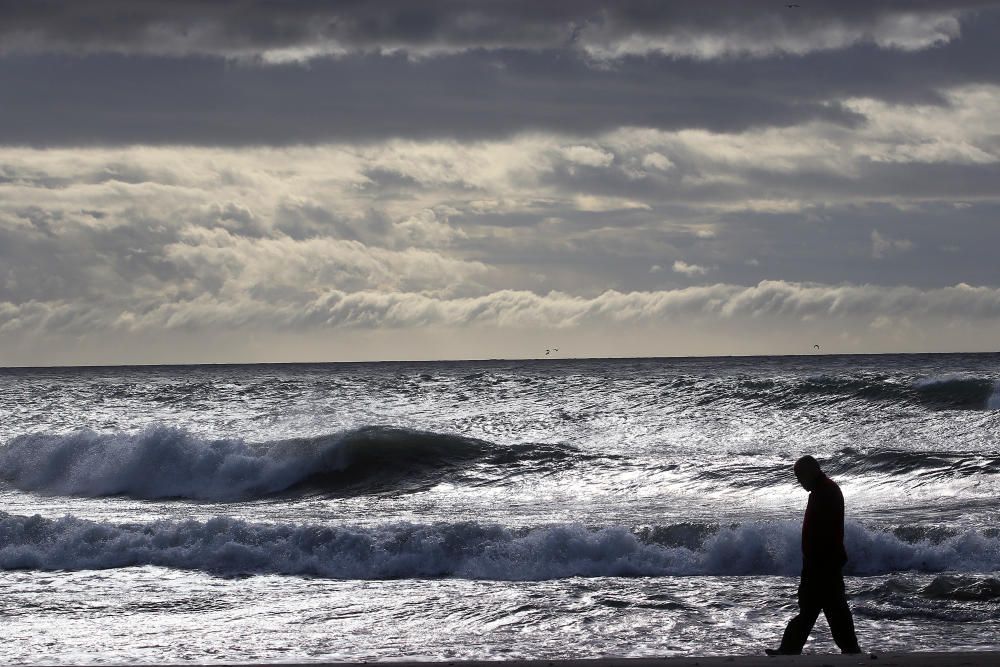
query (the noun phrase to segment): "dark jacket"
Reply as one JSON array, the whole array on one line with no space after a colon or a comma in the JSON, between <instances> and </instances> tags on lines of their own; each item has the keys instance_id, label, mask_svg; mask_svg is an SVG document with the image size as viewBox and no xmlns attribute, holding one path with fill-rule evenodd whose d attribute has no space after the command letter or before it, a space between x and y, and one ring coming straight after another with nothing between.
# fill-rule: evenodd
<instances>
[{"instance_id":1,"label":"dark jacket","mask_svg":"<svg viewBox=\"0 0 1000 667\"><path fill-rule=\"evenodd\" d=\"M848 560L844 544L844 499L839 487L829 478L823 475L814 489L810 492L802 528L803 569L808 570L841 568Z\"/></svg>"}]
</instances>

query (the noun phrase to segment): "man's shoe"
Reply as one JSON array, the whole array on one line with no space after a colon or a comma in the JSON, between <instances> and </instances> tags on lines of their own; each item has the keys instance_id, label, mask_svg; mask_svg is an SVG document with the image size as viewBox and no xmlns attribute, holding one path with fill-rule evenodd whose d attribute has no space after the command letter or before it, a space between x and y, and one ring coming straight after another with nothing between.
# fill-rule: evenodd
<instances>
[{"instance_id":1,"label":"man's shoe","mask_svg":"<svg viewBox=\"0 0 1000 667\"><path fill-rule=\"evenodd\" d=\"M794 655L794 653L788 652L781 649L775 649L765 648L765 654L769 656L786 655Z\"/></svg>"}]
</instances>

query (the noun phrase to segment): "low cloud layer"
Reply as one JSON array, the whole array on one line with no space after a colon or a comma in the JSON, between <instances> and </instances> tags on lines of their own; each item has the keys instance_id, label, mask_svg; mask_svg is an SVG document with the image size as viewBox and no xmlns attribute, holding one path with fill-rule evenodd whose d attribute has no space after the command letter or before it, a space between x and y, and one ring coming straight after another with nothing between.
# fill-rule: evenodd
<instances>
[{"instance_id":1,"label":"low cloud layer","mask_svg":"<svg viewBox=\"0 0 1000 667\"><path fill-rule=\"evenodd\" d=\"M307 302L275 300L247 294L231 300L208 295L184 301L108 304L87 307L71 302L0 303L0 333L27 355L53 355L49 342L65 336L75 338L94 350L91 363L107 362L107 340L158 341L146 349L146 361L180 361L159 341L172 335L202 340L202 347L186 350L198 360L237 361L255 351L230 332L251 331L280 340L285 333L309 341L304 358L317 349L335 349L334 340L360 341L357 335L368 336L370 347L362 351L388 358L407 358L395 346L412 331L431 332L450 342L437 357L485 357L504 349L506 356L536 356L549 341L559 341L568 355L592 355L594 342L620 345L601 351L608 355L689 353L714 354L751 353L807 353L814 340L821 340L828 352L923 351L947 344L950 350L965 349L981 334L1000 334L1000 289L961 285L935 290L854 285L830 286L767 281L751 287L720 284L663 291L622 293L613 290L588 298L553 292L546 294L505 290L474 297L447 298L415 293L330 290ZM272 360L302 360L302 349L272 349ZM226 340L224 358L201 358L207 349L216 354ZM718 337L719 331L740 330L740 338ZM386 343L373 345L368 332L378 332ZM425 357L427 350L409 350L409 356Z\"/></svg>"},{"instance_id":2,"label":"low cloud layer","mask_svg":"<svg viewBox=\"0 0 1000 667\"><path fill-rule=\"evenodd\" d=\"M0 331L85 334L95 330L141 332L181 329L200 330L227 329L251 324L272 331L288 328L348 328L480 327L558 331L582 326L657 325L678 317L723 324L727 321L766 320L771 324L819 321L835 328L838 321L865 322L877 329L898 320L912 321L933 318L943 322L960 316L996 331L1000 324L1000 288L973 287L963 284L935 290L865 285L836 286L765 281L750 287L720 284L661 291L624 293L612 290L590 298L555 292L542 295L526 291L505 290L474 297L449 298L409 292L329 290L309 301L288 302L247 293L232 299L207 295L166 304L140 302L85 311L75 304L62 302L5 304L0 312Z\"/></svg>"}]
</instances>

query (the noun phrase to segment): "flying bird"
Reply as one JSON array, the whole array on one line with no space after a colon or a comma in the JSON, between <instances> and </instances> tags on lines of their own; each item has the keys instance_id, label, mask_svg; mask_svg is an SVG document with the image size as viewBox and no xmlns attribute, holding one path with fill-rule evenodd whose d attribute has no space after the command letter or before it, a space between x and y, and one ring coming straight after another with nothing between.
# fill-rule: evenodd
<instances>
[{"instance_id":1,"label":"flying bird","mask_svg":"<svg viewBox=\"0 0 1000 667\"><path fill-rule=\"evenodd\" d=\"M550 353L550 350L548 349L546 349L545 354L547 357Z\"/></svg>"},{"instance_id":2,"label":"flying bird","mask_svg":"<svg viewBox=\"0 0 1000 667\"><path fill-rule=\"evenodd\" d=\"M814 344L814 349L818 350L820 349L820 345L818 344Z\"/></svg>"}]
</instances>

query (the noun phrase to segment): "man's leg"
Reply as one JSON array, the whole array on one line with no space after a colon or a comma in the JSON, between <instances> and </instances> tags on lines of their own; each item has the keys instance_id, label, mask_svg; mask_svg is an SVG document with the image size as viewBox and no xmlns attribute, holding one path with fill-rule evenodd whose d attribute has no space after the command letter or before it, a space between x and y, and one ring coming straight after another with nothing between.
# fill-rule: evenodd
<instances>
[{"instance_id":1,"label":"man's leg","mask_svg":"<svg viewBox=\"0 0 1000 667\"><path fill-rule=\"evenodd\" d=\"M809 635L822 608L821 601L816 599L814 586L804 575L798 588L798 603L800 610L799 614L790 621L785 629L779 651L783 654L800 654Z\"/></svg>"},{"instance_id":2,"label":"man's leg","mask_svg":"<svg viewBox=\"0 0 1000 667\"><path fill-rule=\"evenodd\" d=\"M851 611L849 607L841 585L840 593L834 596L824 605L823 610L831 631L834 641L843 653L861 653L856 634Z\"/></svg>"},{"instance_id":3,"label":"man's leg","mask_svg":"<svg viewBox=\"0 0 1000 667\"><path fill-rule=\"evenodd\" d=\"M783 654L800 654L805 643L813 627L821 609L817 606L804 606L800 603L800 613L790 620L784 632L779 650Z\"/></svg>"}]
</instances>

